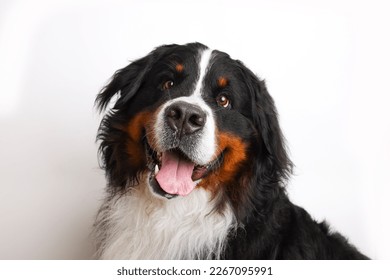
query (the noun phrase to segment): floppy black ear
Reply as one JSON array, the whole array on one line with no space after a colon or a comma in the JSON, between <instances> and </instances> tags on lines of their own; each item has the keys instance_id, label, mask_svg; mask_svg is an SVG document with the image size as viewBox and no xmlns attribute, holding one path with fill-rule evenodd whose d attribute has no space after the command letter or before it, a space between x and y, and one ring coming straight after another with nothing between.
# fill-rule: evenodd
<instances>
[{"instance_id":1,"label":"floppy black ear","mask_svg":"<svg viewBox=\"0 0 390 280\"><path fill-rule=\"evenodd\" d=\"M273 99L269 94L264 81L259 79L254 73L247 68L240 62L246 82L248 88L252 99L252 114L255 126L260 135L263 146L262 151L266 160L262 163L267 165L265 171L268 178L272 180L281 181L288 178L292 171L293 165L288 156L287 149L285 143L284 137L279 126L278 115Z\"/></svg>"},{"instance_id":2,"label":"floppy black ear","mask_svg":"<svg viewBox=\"0 0 390 280\"><path fill-rule=\"evenodd\" d=\"M103 111L107 106L111 99L118 93L119 97L114 107L117 108L130 100L134 96L141 86L147 73L149 72L155 61L156 61L169 49L177 45L164 45L157 48L146 56L133 62L127 66L115 72L110 81L99 93L95 101L98 110Z\"/></svg>"},{"instance_id":3,"label":"floppy black ear","mask_svg":"<svg viewBox=\"0 0 390 280\"><path fill-rule=\"evenodd\" d=\"M107 106L111 99L117 94L119 94L119 97L115 106L116 107L121 104L125 103L133 97L140 87L144 78L145 74L149 71L152 64L153 56L153 52L147 56L138 60L133 62L127 66L121 69L116 71L112 77L110 82L101 90L97 97L95 101L98 110L103 111Z\"/></svg>"}]
</instances>

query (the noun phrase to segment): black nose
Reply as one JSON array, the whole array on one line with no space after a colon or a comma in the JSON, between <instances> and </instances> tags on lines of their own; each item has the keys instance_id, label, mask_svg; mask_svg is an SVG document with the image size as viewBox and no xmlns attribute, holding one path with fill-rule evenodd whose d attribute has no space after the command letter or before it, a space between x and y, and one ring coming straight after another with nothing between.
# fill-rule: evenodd
<instances>
[{"instance_id":1,"label":"black nose","mask_svg":"<svg viewBox=\"0 0 390 280\"><path fill-rule=\"evenodd\" d=\"M175 131L178 131L180 136L192 134L199 130L203 128L206 122L206 113L198 106L182 101L178 101L171 105L166 108L165 113L168 125Z\"/></svg>"}]
</instances>

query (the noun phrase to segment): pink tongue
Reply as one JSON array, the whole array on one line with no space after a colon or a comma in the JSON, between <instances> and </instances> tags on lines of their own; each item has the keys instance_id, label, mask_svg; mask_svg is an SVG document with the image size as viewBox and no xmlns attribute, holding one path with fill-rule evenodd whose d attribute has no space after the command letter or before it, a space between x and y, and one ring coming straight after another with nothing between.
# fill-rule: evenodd
<instances>
[{"instance_id":1,"label":"pink tongue","mask_svg":"<svg viewBox=\"0 0 390 280\"><path fill-rule=\"evenodd\" d=\"M194 188L196 184L192 181L191 177L193 172L194 167L194 163L191 162L179 156L173 152L167 151L162 154L162 161L161 168L157 174L156 179L162 189L168 193L172 194L176 194L184 196L190 193Z\"/></svg>"}]
</instances>

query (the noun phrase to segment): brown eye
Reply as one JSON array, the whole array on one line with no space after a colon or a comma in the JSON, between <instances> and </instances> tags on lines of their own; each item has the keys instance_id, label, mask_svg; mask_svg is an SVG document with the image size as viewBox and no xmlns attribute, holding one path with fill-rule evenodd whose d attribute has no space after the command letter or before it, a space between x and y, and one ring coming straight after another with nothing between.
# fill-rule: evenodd
<instances>
[{"instance_id":1,"label":"brown eye","mask_svg":"<svg viewBox=\"0 0 390 280\"><path fill-rule=\"evenodd\" d=\"M219 106L226 108L228 108L230 104L230 100L224 95L220 94L222 95L219 95L216 99L217 102Z\"/></svg>"},{"instance_id":2,"label":"brown eye","mask_svg":"<svg viewBox=\"0 0 390 280\"><path fill-rule=\"evenodd\" d=\"M169 80L165 82L164 83L162 87L162 90L167 90L173 87L174 86L174 82L171 80Z\"/></svg>"}]
</instances>

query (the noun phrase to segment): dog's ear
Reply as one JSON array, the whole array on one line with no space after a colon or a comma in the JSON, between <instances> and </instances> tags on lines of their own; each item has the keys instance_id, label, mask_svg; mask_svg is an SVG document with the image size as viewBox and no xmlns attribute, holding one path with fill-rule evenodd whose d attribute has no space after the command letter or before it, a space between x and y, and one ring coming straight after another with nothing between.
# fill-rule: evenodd
<instances>
[{"instance_id":1,"label":"dog's ear","mask_svg":"<svg viewBox=\"0 0 390 280\"><path fill-rule=\"evenodd\" d=\"M288 155L284 137L280 128L278 118L278 114L272 98L268 92L264 81L260 79L240 62L242 72L252 100L252 106L251 110L255 127L261 137L261 141L263 145L262 152L266 160L262 163L267 165L265 169L268 178L272 180L282 181L288 178L292 171L293 164L290 160Z\"/></svg>"},{"instance_id":2,"label":"dog's ear","mask_svg":"<svg viewBox=\"0 0 390 280\"><path fill-rule=\"evenodd\" d=\"M168 50L177 45L164 45L157 48L146 56L133 62L127 66L116 71L109 82L100 92L95 100L95 104L99 111L103 111L107 106L113 97L119 93L119 97L114 106L114 110L126 103L135 95L142 85L147 74L151 69L154 63Z\"/></svg>"},{"instance_id":3,"label":"dog's ear","mask_svg":"<svg viewBox=\"0 0 390 280\"><path fill-rule=\"evenodd\" d=\"M133 97L140 87L144 78L145 74L149 71L152 64L154 55L151 52L149 55L133 62L127 66L123 68L116 71L112 77L109 83L101 90L96 99L95 103L99 111L103 111L107 106L113 97L117 94L119 94L119 97L114 107L114 108L128 101Z\"/></svg>"}]
</instances>

